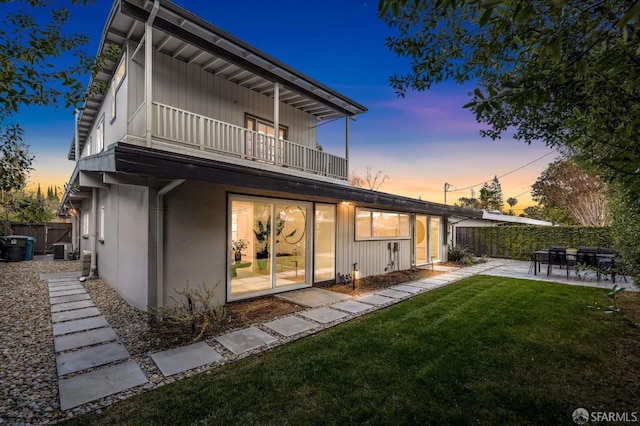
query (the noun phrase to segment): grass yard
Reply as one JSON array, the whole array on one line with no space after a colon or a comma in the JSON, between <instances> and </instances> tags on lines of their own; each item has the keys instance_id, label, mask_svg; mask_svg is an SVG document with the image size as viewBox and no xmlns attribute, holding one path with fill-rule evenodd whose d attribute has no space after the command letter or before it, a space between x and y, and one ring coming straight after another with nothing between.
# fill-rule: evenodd
<instances>
[{"instance_id":1,"label":"grass yard","mask_svg":"<svg viewBox=\"0 0 640 426\"><path fill-rule=\"evenodd\" d=\"M69 424L278 424L573 424L571 414L578 406L593 411L640 411L640 329L640 298L638 293L623 294L620 303L626 315L607 314L588 306L609 305L605 290L499 277L477 276L420 296L318 334L119 403L101 412L73 419Z\"/></svg>"}]
</instances>

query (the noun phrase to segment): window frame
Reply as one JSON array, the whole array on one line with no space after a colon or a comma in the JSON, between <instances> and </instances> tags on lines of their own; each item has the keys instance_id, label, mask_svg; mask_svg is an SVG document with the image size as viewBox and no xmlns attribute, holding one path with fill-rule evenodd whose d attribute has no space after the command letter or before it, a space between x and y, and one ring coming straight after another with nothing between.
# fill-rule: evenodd
<instances>
[{"instance_id":1,"label":"window frame","mask_svg":"<svg viewBox=\"0 0 640 426\"><path fill-rule=\"evenodd\" d=\"M407 240L411 239L411 214L403 212L366 208L356 207L354 217L354 237L355 241L397 240ZM397 235L382 235L376 234L375 228L377 222L374 215L396 215L398 221L396 231L397 229ZM365 236L359 235L359 228L358 221L359 217L362 212L369 212L368 216L369 234ZM406 219L403 230L402 216ZM403 235L402 230L407 233Z\"/></svg>"},{"instance_id":2,"label":"window frame","mask_svg":"<svg viewBox=\"0 0 640 426\"><path fill-rule=\"evenodd\" d=\"M115 121L117 112L116 107L116 95L125 78L127 73L126 60L126 52L122 58L115 70L113 76L111 83L111 125Z\"/></svg>"},{"instance_id":3,"label":"window frame","mask_svg":"<svg viewBox=\"0 0 640 426\"><path fill-rule=\"evenodd\" d=\"M99 241L104 244L105 230L105 206L103 205L101 206L100 206L99 227Z\"/></svg>"},{"instance_id":4,"label":"window frame","mask_svg":"<svg viewBox=\"0 0 640 426\"><path fill-rule=\"evenodd\" d=\"M101 153L104 149L104 137L105 133L104 120L104 116L103 114L96 126L96 153Z\"/></svg>"}]
</instances>

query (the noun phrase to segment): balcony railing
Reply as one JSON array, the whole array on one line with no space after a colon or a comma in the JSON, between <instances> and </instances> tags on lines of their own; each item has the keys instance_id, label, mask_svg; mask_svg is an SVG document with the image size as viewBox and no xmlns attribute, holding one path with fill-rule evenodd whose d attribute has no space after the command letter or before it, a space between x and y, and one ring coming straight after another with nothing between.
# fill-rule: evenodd
<instances>
[{"instance_id":1,"label":"balcony railing","mask_svg":"<svg viewBox=\"0 0 640 426\"><path fill-rule=\"evenodd\" d=\"M196 149L209 151L241 158L300 170L343 180L347 180L347 166L346 159L292 142L254 131L153 101L153 121L152 132L154 137L189 145Z\"/></svg>"}]
</instances>

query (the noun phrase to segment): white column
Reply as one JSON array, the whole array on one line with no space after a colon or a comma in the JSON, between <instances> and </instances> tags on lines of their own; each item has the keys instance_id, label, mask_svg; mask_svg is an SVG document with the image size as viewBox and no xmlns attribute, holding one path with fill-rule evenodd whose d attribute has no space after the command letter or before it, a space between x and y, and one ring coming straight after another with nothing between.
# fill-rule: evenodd
<instances>
[{"instance_id":1,"label":"white column","mask_svg":"<svg viewBox=\"0 0 640 426\"><path fill-rule=\"evenodd\" d=\"M93 279L98 277L97 272L97 253L98 221L99 216L98 213L98 188L93 187L92 192L92 209L93 219L90 223L90 228L91 226L90 235L91 261L89 279Z\"/></svg>"},{"instance_id":2,"label":"white column","mask_svg":"<svg viewBox=\"0 0 640 426\"><path fill-rule=\"evenodd\" d=\"M80 158L79 145L79 132L78 127L79 113L78 109L75 109L74 115L75 119L74 137L75 141L75 156L76 164L77 164Z\"/></svg>"},{"instance_id":3,"label":"white column","mask_svg":"<svg viewBox=\"0 0 640 426\"><path fill-rule=\"evenodd\" d=\"M348 181L349 177L349 120L350 120L349 116L345 116L345 147L346 169L346 178Z\"/></svg>"},{"instance_id":4,"label":"white column","mask_svg":"<svg viewBox=\"0 0 640 426\"><path fill-rule=\"evenodd\" d=\"M280 165L280 151L279 128L279 90L280 86L279 83L274 83L274 124L275 146L275 164Z\"/></svg>"},{"instance_id":5,"label":"white column","mask_svg":"<svg viewBox=\"0 0 640 426\"><path fill-rule=\"evenodd\" d=\"M145 84L144 88L145 110L145 137L147 146L151 146L151 141L153 125L152 87L152 80L153 68L152 64L153 60L152 25L151 22L145 22L145 69L144 76Z\"/></svg>"}]
</instances>

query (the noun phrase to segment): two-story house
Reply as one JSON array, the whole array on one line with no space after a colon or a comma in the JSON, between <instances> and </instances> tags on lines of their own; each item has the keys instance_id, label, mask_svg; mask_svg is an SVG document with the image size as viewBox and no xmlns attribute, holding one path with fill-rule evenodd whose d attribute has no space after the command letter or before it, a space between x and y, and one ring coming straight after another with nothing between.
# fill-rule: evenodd
<instances>
[{"instance_id":1,"label":"two-story house","mask_svg":"<svg viewBox=\"0 0 640 426\"><path fill-rule=\"evenodd\" d=\"M357 270L360 277L441 261L446 257L446 217L451 214L476 215L473 211L349 186L349 125L366 108L167 0L115 0L100 41L100 52L115 43L123 52L120 60L109 65L91 81L109 84L109 91L89 97L76 118L76 130L68 156L76 165L62 203L74 219L74 247L91 253L91 273L99 276L131 304L142 309L171 303L170 297L187 284L216 286L216 302L221 303L321 284ZM318 145L316 129L324 120L344 120L344 155L330 155Z\"/></svg>"}]
</instances>

